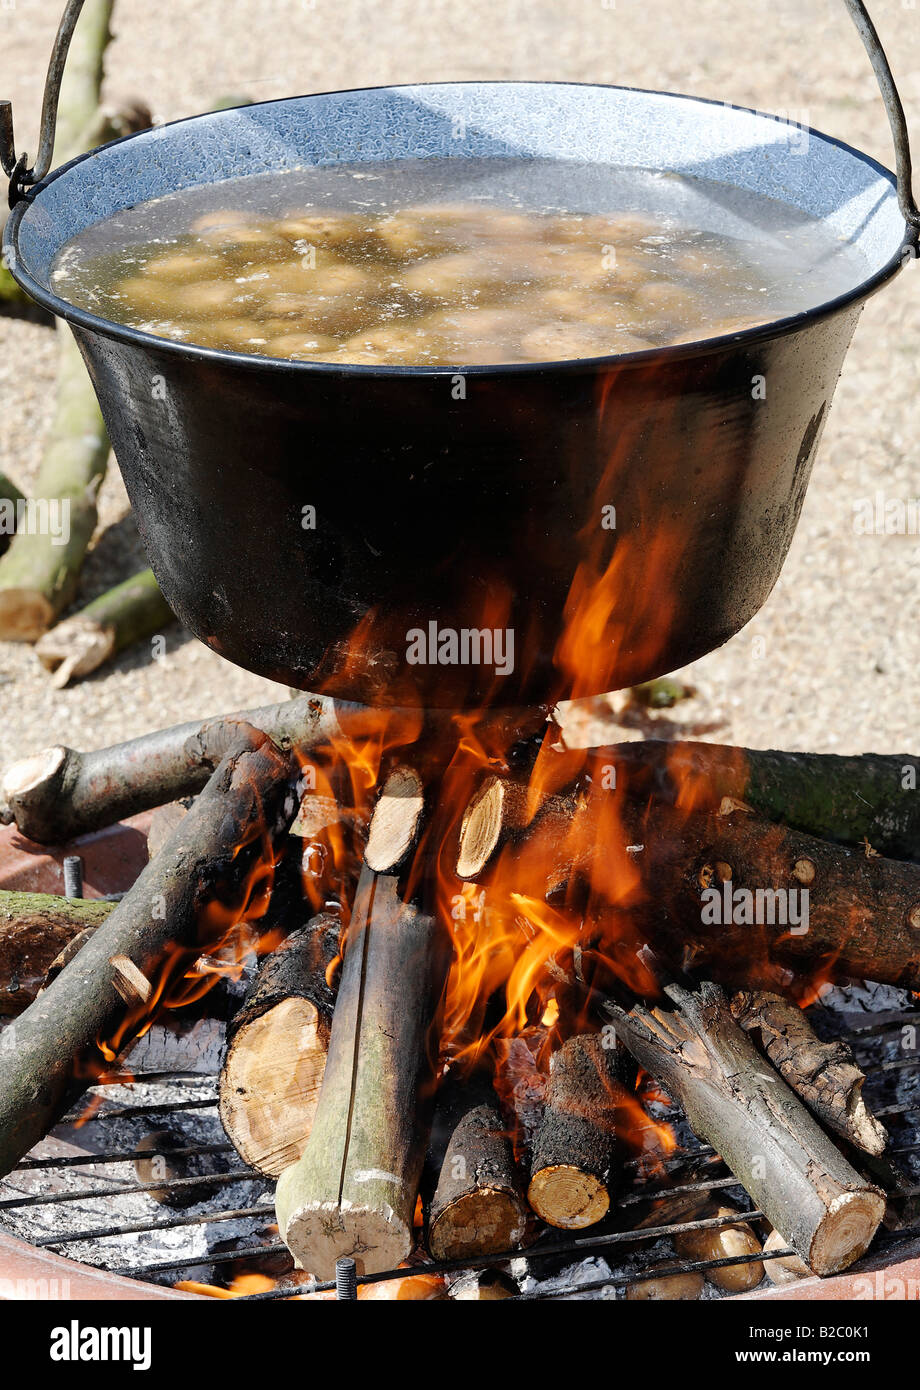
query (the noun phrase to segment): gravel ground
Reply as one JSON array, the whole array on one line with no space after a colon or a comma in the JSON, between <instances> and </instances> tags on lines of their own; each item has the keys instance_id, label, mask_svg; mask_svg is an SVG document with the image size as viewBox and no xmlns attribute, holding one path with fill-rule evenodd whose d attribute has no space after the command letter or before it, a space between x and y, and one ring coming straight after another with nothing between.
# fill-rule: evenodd
<instances>
[{"instance_id":1,"label":"gravel ground","mask_svg":"<svg viewBox=\"0 0 920 1390\"><path fill-rule=\"evenodd\" d=\"M355 0L206 0L152 9L140 0L119 0L115 42L108 53L109 95L143 95L163 120L194 114L233 92L261 100L292 93L395 82L487 77L554 78L665 88L767 108L836 134L889 164L892 160L887 125L870 67L839 0L776 0L759 7L704 0L568 0L495 3L491 0L365 3ZM920 425L917 360L920 347L920 272L914 267L867 307L845 368L792 551L774 595L746 630L686 673L698 693L671 711L631 721L636 736L648 727L758 746L844 751L917 749L920 538L854 535L853 503L883 487L890 497L920 497L916 452ZM153 661L144 647L69 691L54 692L29 648L0 643L0 764L56 740L94 747L168 723L268 699L280 688L230 665L175 628L164 659ZM40 457L54 367L53 333L40 325L0 318L0 466L28 490ZM4 0L0 7L0 52L4 54L3 93L14 101L19 145L34 150L40 86L63 0ZM100 531L84 573L83 602L144 563L119 476L113 466L102 491ZM891 56L920 150L920 9L914 0L874 0L871 10ZM600 702L585 714L592 725L609 713Z\"/></svg>"}]
</instances>

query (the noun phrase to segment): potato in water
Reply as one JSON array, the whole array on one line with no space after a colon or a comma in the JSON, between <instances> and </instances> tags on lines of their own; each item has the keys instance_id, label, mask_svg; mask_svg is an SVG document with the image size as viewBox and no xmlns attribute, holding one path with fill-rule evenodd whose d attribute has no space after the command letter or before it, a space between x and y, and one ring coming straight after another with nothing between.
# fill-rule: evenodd
<instances>
[{"instance_id":1,"label":"potato in water","mask_svg":"<svg viewBox=\"0 0 920 1390\"><path fill-rule=\"evenodd\" d=\"M475 197L400 202L385 190L358 208L295 201L284 175L265 207L187 205L183 219L182 193L159 201L171 207L172 221L154 237L156 204L149 204L146 239L95 238L92 252L71 242L54 273L56 288L74 303L122 323L184 344L282 359L373 366L462 366L591 359L724 335L776 317L779 297L765 293L765 276L741 241L682 223L675 215L631 210L592 213L536 210ZM271 175L235 180L237 191L260 180L264 193ZM353 176L372 181L383 176L368 170Z\"/></svg>"}]
</instances>

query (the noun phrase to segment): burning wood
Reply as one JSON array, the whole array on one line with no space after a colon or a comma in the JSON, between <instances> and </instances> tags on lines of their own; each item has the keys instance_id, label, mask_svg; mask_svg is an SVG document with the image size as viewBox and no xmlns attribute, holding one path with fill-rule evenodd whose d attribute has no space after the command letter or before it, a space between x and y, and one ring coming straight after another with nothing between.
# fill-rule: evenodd
<instances>
[{"instance_id":1,"label":"burning wood","mask_svg":"<svg viewBox=\"0 0 920 1390\"><path fill-rule=\"evenodd\" d=\"M570 1037L552 1057L546 1109L533 1149L528 1197L531 1207L548 1224L565 1229L582 1229L600 1222L609 1211L615 1139L615 1116L625 1076L625 1049L614 1038L606 1048L601 1034L587 1034Z\"/></svg>"},{"instance_id":2,"label":"burning wood","mask_svg":"<svg viewBox=\"0 0 920 1390\"><path fill-rule=\"evenodd\" d=\"M812 968L824 963L833 973L920 989L920 867L821 839L762 819L732 797L716 811L684 811L661 801L648 802L648 787L641 778L634 798L628 786L615 793L597 786L573 789L540 799L529 820L520 813L527 787L492 776L487 777L464 814L456 863L458 878L481 877L496 860L499 848L527 850L539 865L541 897L583 880L589 887L596 879L599 845L618 862L630 861L640 889L614 907L617 920L629 914L659 952L681 969L701 970L734 987L775 984L783 977L777 965ZM598 905L595 924L603 937L604 905Z\"/></svg>"},{"instance_id":3,"label":"burning wood","mask_svg":"<svg viewBox=\"0 0 920 1390\"><path fill-rule=\"evenodd\" d=\"M310 1136L301 1160L281 1173L276 1198L279 1228L298 1266L324 1279L333 1276L337 1257L351 1255L364 1274L393 1268L409 1255L414 1243L413 1222L427 1139L426 1109L431 1097L434 1057L432 1030L442 995L448 960L446 936L433 919L400 899L397 877L363 870L351 916L323 1083Z\"/></svg>"},{"instance_id":4,"label":"burning wood","mask_svg":"<svg viewBox=\"0 0 920 1390\"><path fill-rule=\"evenodd\" d=\"M127 1009L114 984L112 960L123 955L147 980L157 979L155 998L161 1001L169 983L189 970L215 930L222 934L264 888L272 865L271 841L289 826L297 803L291 788L298 768L262 734L236 725L236 739L195 804L162 851L77 955L15 1023L15 1043L0 1077L0 1173L6 1173L39 1140L100 1068L99 1051L110 1060L142 1029L150 1014L147 1005ZM239 902L236 910L214 899L218 889Z\"/></svg>"},{"instance_id":5,"label":"burning wood","mask_svg":"<svg viewBox=\"0 0 920 1390\"><path fill-rule=\"evenodd\" d=\"M227 1051L220 1077L220 1116L222 1125L243 1160L263 1174L275 1177L301 1157L310 1134L323 1076L335 995L326 978L339 950L339 918L324 913L290 935L262 962L256 981L228 1029Z\"/></svg>"},{"instance_id":6,"label":"burning wood","mask_svg":"<svg viewBox=\"0 0 920 1390\"><path fill-rule=\"evenodd\" d=\"M846 1268L867 1249L884 1215L885 1199L880 1190L865 1182L834 1146L779 1075L766 1068L750 1040L733 1018L722 990L707 981L695 992L672 985L666 991L675 1009L609 1006L619 1033L641 1066L653 1074L680 1104L697 1135L710 1142L775 1226L781 1222L795 1251L818 1274L830 1274Z\"/></svg>"},{"instance_id":7,"label":"burning wood","mask_svg":"<svg viewBox=\"0 0 920 1390\"><path fill-rule=\"evenodd\" d=\"M516 1248L524 1238L528 1214L498 1102L490 1081L482 1073L473 1077L448 1078L439 1095L432 1135L444 1137L437 1184L428 1209L427 1246L435 1259L446 1260L487 1255Z\"/></svg>"},{"instance_id":8,"label":"burning wood","mask_svg":"<svg viewBox=\"0 0 920 1390\"><path fill-rule=\"evenodd\" d=\"M818 1038L805 1015L797 1005L774 993L741 991L731 1001L732 1013L741 1026L755 1038L778 1071L817 1117L860 1149L872 1155L880 1155L885 1149L888 1137L885 1128L868 1111L862 1093L865 1076L856 1063L848 1045L843 1041L825 1042Z\"/></svg>"}]
</instances>

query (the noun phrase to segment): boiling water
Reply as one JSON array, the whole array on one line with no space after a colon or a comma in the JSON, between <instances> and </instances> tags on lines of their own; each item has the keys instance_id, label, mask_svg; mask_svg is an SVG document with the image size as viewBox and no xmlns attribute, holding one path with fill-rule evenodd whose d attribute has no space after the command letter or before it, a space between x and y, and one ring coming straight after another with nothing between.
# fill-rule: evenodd
<instances>
[{"instance_id":1,"label":"boiling water","mask_svg":"<svg viewBox=\"0 0 920 1390\"><path fill-rule=\"evenodd\" d=\"M458 366L588 358L713 337L808 310L851 289L867 276L867 265L854 249L835 238L822 223L782 203L720 183L674 175L557 161L438 159L323 167L251 176L170 194L94 224L63 248L52 276L55 290L71 303L114 321L175 341L267 357L372 365Z\"/></svg>"}]
</instances>

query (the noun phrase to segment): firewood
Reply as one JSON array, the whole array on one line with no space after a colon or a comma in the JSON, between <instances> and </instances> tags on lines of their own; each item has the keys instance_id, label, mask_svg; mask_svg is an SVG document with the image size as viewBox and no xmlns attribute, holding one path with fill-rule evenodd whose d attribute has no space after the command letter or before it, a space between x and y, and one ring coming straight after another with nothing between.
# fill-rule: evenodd
<instances>
[{"instance_id":1,"label":"firewood","mask_svg":"<svg viewBox=\"0 0 920 1390\"><path fill-rule=\"evenodd\" d=\"M604 1006L623 1041L639 1063L658 1080L683 1109L695 1133L716 1150L772 1224L783 1223L791 1246L816 1273L826 1275L846 1268L866 1251L885 1213L883 1192L864 1181L844 1158L781 1077L757 1053L749 1037L733 1019L727 1000L719 987L708 981L692 992L673 984L665 991L676 1008L636 1006L628 1011L610 1001Z\"/></svg>"},{"instance_id":2,"label":"firewood","mask_svg":"<svg viewBox=\"0 0 920 1390\"><path fill-rule=\"evenodd\" d=\"M763 1261L765 1270L770 1281L777 1285L783 1285L799 1281L800 1279L813 1277L813 1272L797 1255L792 1254ZM763 1245L764 1253L790 1248L789 1243L779 1231L774 1228Z\"/></svg>"},{"instance_id":3,"label":"firewood","mask_svg":"<svg viewBox=\"0 0 920 1390\"><path fill-rule=\"evenodd\" d=\"M752 1227L741 1219L728 1224L675 1234L674 1241L676 1250L683 1258L696 1262L709 1262L731 1257L760 1255L762 1246ZM741 1264L718 1267L704 1271L707 1280L727 1292L745 1292L756 1287L763 1280L764 1266L760 1260L751 1260ZM714 1206L705 1208L701 1215L721 1219L742 1215L730 1207Z\"/></svg>"},{"instance_id":4,"label":"firewood","mask_svg":"<svg viewBox=\"0 0 920 1390\"><path fill-rule=\"evenodd\" d=\"M404 861L417 836L424 806L424 794L421 779L412 767L400 766L388 776L374 810L364 856L365 862L376 873L390 873L397 869Z\"/></svg>"},{"instance_id":5,"label":"firewood","mask_svg":"<svg viewBox=\"0 0 920 1390\"><path fill-rule=\"evenodd\" d=\"M0 891L0 1016L15 1016L22 1013L34 999L48 971L64 947L88 927L102 924L111 912L115 904L98 900L70 899L53 895Z\"/></svg>"},{"instance_id":6,"label":"firewood","mask_svg":"<svg viewBox=\"0 0 920 1390\"><path fill-rule=\"evenodd\" d=\"M340 920L331 914L322 914L288 936L274 952L264 958L252 989L228 1028L227 1049L219 1084L220 1123L242 1159L264 1175L275 1177L301 1157L310 1133L324 1071L335 996L326 975L338 952Z\"/></svg>"},{"instance_id":7,"label":"firewood","mask_svg":"<svg viewBox=\"0 0 920 1390\"><path fill-rule=\"evenodd\" d=\"M150 981L128 956L120 954L112 957L109 962L111 970L111 984L124 1002L131 1008L147 1005L153 994L153 987Z\"/></svg>"},{"instance_id":8,"label":"firewood","mask_svg":"<svg viewBox=\"0 0 920 1390\"><path fill-rule=\"evenodd\" d=\"M729 986L775 987L784 967L825 965L830 972L920 989L920 866L821 839L763 819L729 798L731 808L685 813L662 800L649 799L649 787L642 781L643 796L624 795L616 817L609 816L611 792L597 785L548 797L526 828L528 843L539 841L546 849L545 890L547 894L569 882L591 878L600 849L627 851L644 887L633 894L629 909L634 925L674 967L704 971ZM503 820L494 846L512 842L517 830L513 814ZM481 857L473 854L461 833L458 862L472 869ZM808 902L807 919L789 921L788 907ZM620 845L610 846L611 824L619 825ZM514 805L517 798L506 790L502 805ZM709 903L714 921L707 921L702 908ZM602 912L596 925L603 936ZM626 908L616 906L617 921Z\"/></svg>"},{"instance_id":9,"label":"firewood","mask_svg":"<svg viewBox=\"0 0 920 1390\"><path fill-rule=\"evenodd\" d=\"M19 530L0 564L0 639L34 641L46 631L75 594L82 563L97 523L97 494L104 476L110 447L95 394L77 346L68 326L60 320L57 325L58 367L55 410L32 496L46 505L62 505L68 509L67 522L55 531L49 526ZM75 30L60 95L54 153L56 166L91 148L81 143L91 132L91 121L98 107L114 0L88 0Z\"/></svg>"},{"instance_id":10,"label":"firewood","mask_svg":"<svg viewBox=\"0 0 920 1390\"><path fill-rule=\"evenodd\" d=\"M117 585L94 600L79 612L63 620L44 634L36 644L36 655L43 666L52 673L51 685L61 689L74 679L91 673L129 645L156 634L176 620L160 591L152 571L147 569Z\"/></svg>"},{"instance_id":11,"label":"firewood","mask_svg":"<svg viewBox=\"0 0 920 1390\"><path fill-rule=\"evenodd\" d=\"M0 1174L5 1174L42 1137L101 1068L101 1054L111 1061L149 1021L147 1006L127 1010L113 983L112 959L124 955L149 981L157 980L159 998L170 982L181 977L201 954L217 943L208 937L208 906L219 891L221 906L209 931L224 934L231 903L243 914L268 842L285 833L297 806L293 786L298 770L295 760L282 754L261 732L237 726L237 740L169 842L81 950L27 1010L13 1024L15 1046L7 1053L0 1079Z\"/></svg>"},{"instance_id":12,"label":"firewood","mask_svg":"<svg viewBox=\"0 0 920 1390\"><path fill-rule=\"evenodd\" d=\"M606 786L613 769L618 787L634 802L671 804L691 785L697 808L717 811L726 798L746 803L762 817L815 837L857 847L867 842L883 856L920 860L920 799L914 794L920 785L920 755L845 755L794 753L695 743L648 740L586 750L586 771L594 786ZM508 778L487 773L467 809L462 826L458 876L475 880L499 846L514 840L537 814L565 833L580 795L574 786L553 796L528 797L525 777Z\"/></svg>"},{"instance_id":13,"label":"firewood","mask_svg":"<svg viewBox=\"0 0 920 1390\"><path fill-rule=\"evenodd\" d=\"M732 1013L744 1029L751 1034L779 1072L817 1118L862 1150L873 1155L880 1155L885 1149L888 1137L885 1128L867 1109L862 1093L865 1076L856 1063L850 1048L845 1041L823 1042L814 1032L807 1017L795 1003L779 995L764 991L740 991L731 1000Z\"/></svg>"},{"instance_id":14,"label":"firewood","mask_svg":"<svg viewBox=\"0 0 920 1390\"><path fill-rule=\"evenodd\" d=\"M652 1276L627 1285L626 1297L627 1301L693 1301L698 1299L703 1292L704 1282L703 1275L695 1271L668 1273L664 1272L671 1267L667 1261L661 1261L649 1266L647 1272Z\"/></svg>"},{"instance_id":15,"label":"firewood","mask_svg":"<svg viewBox=\"0 0 920 1390\"><path fill-rule=\"evenodd\" d=\"M603 1219L609 1211L615 1137L615 1116L623 1074L623 1049L619 1043L606 1048L599 1034L583 1034L569 1038L551 1058L550 1078L544 1116L534 1144L527 1197L531 1207L547 1224L566 1229L584 1229Z\"/></svg>"},{"instance_id":16,"label":"firewood","mask_svg":"<svg viewBox=\"0 0 920 1390\"><path fill-rule=\"evenodd\" d=\"M276 1197L279 1229L298 1266L322 1278L332 1278L337 1257L352 1256L363 1274L395 1268L412 1250L414 1214L427 1141L429 1097L435 1060L434 1027L444 989L450 953L446 934L433 918L400 899L397 876L377 876L364 867L349 925L323 1084L308 1143L301 1159L280 1175Z\"/></svg>"},{"instance_id":17,"label":"firewood","mask_svg":"<svg viewBox=\"0 0 920 1390\"><path fill-rule=\"evenodd\" d=\"M438 1180L427 1211L427 1245L437 1261L489 1255L518 1247L524 1238L527 1221L526 1206L515 1166L512 1146L505 1129L497 1097L488 1079L482 1074L447 1079L440 1091L432 1130L434 1146L442 1149Z\"/></svg>"},{"instance_id":18,"label":"firewood","mask_svg":"<svg viewBox=\"0 0 920 1390\"><path fill-rule=\"evenodd\" d=\"M124 818L201 791L231 743L240 724L255 727L267 734L279 747L306 750L339 734L354 711L363 719L363 709L306 694L297 699L205 721L194 721L162 730L103 749L83 753L57 745L13 764L4 775L3 793L8 806L0 821L15 821L21 834L40 843L57 844Z\"/></svg>"}]
</instances>

